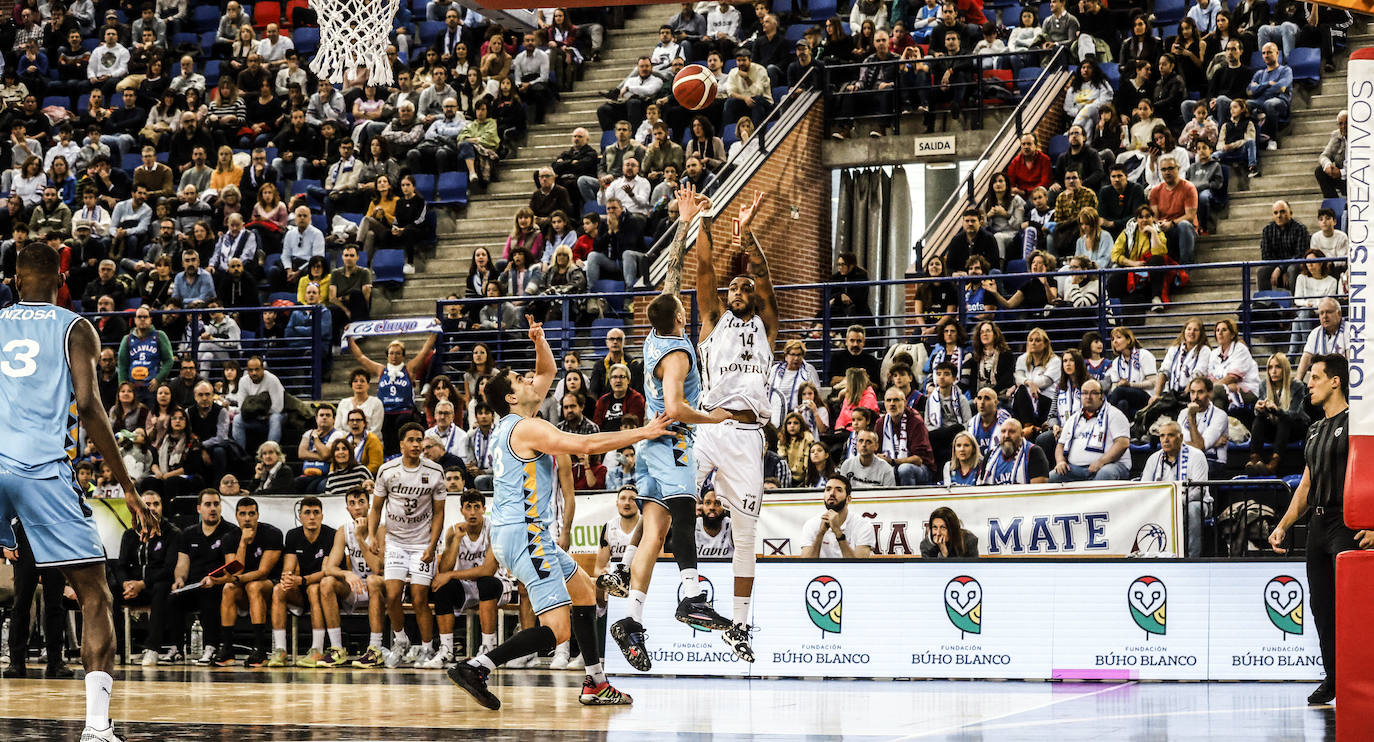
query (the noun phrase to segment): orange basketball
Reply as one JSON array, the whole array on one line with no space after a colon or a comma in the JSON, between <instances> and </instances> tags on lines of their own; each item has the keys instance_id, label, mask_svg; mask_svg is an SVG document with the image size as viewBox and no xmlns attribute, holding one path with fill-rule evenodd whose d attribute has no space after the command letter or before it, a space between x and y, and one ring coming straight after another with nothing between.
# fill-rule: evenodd
<instances>
[{"instance_id":1,"label":"orange basketball","mask_svg":"<svg viewBox=\"0 0 1374 742\"><path fill-rule=\"evenodd\" d=\"M700 110L708 106L716 99L718 86L717 81L713 73L701 65L692 64L685 67L674 77L672 88L673 96L684 107L691 110Z\"/></svg>"}]
</instances>

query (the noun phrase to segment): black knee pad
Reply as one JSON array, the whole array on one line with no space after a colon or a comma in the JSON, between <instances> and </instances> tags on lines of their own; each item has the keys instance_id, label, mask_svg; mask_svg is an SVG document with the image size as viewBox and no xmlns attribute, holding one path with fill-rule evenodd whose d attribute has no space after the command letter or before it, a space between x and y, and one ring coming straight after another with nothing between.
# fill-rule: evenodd
<instances>
[{"instance_id":1,"label":"black knee pad","mask_svg":"<svg viewBox=\"0 0 1374 742\"><path fill-rule=\"evenodd\" d=\"M696 527L696 503L692 498L678 497L667 501L672 520L670 528L671 541L674 558L680 569L693 569L697 568Z\"/></svg>"},{"instance_id":2,"label":"black knee pad","mask_svg":"<svg viewBox=\"0 0 1374 742\"><path fill-rule=\"evenodd\" d=\"M504 590L504 585L501 580L493 576L484 576L476 579L476 583L478 591L478 596L480 601L494 600L500 598Z\"/></svg>"}]
</instances>

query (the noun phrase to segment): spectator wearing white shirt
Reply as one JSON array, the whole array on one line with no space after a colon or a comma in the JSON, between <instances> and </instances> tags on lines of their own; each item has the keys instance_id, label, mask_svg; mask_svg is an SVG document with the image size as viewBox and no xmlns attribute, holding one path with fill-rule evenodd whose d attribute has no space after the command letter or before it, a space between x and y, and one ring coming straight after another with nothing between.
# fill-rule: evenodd
<instances>
[{"instance_id":1,"label":"spectator wearing white shirt","mask_svg":"<svg viewBox=\"0 0 1374 742\"><path fill-rule=\"evenodd\" d=\"M112 97L117 83L128 74L129 50L118 43L118 30L106 27L103 33L104 43L92 52L87 69L88 80L93 88L100 88L107 99Z\"/></svg>"},{"instance_id":2,"label":"spectator wearing white shirt","mask_svg":"<svg viewBox=\"0 0 1374 742\"><path fill-rule=\"evenodd\" d=\"M799 393L802 386L808 382L819 387L821 383L818 372L813 365L805 360L805 344L800 340L793 339L786 342L783 353L785 358L775 364L769 374L769 392L771 411L770 420L782 421L788 413L796 409L799 403Z\"/></svg>"},{"instance_id":3,"label":"spectator wearing white shirt","mask_svg":"<svg viewBox=\"0 0 1374 742\"><path fill-rule=\"evenodd\" d=\"M752 53L748 48L740 47L735 52L737 67L728 73L724 87L726 98L722 114L724 121L736 121L743 116L749 116L756 125L761 124L772 108L773 103L770 79L766 67L752 64Z\"/></svg>"},{"instance_id":4,"label":"spectator wearing white shirt","mask_svg":"<svg viewBox=\"0 0 1374 742\"><path fill-rule=\"evenodd\" d=\"M258 247L256 235L245 227L242 214L232 213L226 220L227 230L218 242L208 268L212 273L222 270L227 271L229 260L235 258L242 260L245 266L258 266L257 255Z\"/></svg>"},{"instance_id":5,"label":"spectator wearing white shirt","mask_svg":"<svg viewBox=\"0 0 1374 742\"><path fill-rule=\"evenodd\" d=\"M1188 383L1189 402L1179 419L1185 439L1189 445L1205 452L1212 479L1219 479L1224 472L1227 461L1227 453L1229 418L1226 412L1210 402L1215 384L1209 379L1199 376Z\"/></svg>"},{"instance_id":6,"label":"spectator wearing white shirt","mask_svg":"<svg viewBox=\"0 0 1374 742\"><path fill-rule=\"evenodd\" d=\"M1192 482L1213 479L1206 456L1203 451L1185 442L1184 430L1177 421L1167 421L1161 427L1159 433L1161 449L1150 456L1146 462L1141 477L1141 482ZM1187 487L1186 492L1187 505L1186 532L1186 556L1191 557L1201 556L1202 534L1202 521L1213 499L1206 487Z\"/></svg>"},{"instance_id":7,"label":"spectator wearing white shirt","mask_svg":"<svg viewBox=\"0 0 1374 742\"><path fill-rule=\"evenodd\" d=\"M654 73L650 56L642 56L637 59L636 67L615 90L607 92L607 96L614 96L610 102L602 104L597 110L597 119L603 131L613 130L617 121L624 119L629 121L631 132L644 120L645 105L657 97L664 84L663 79Z\"/></svg>"},{"instance_id":8,"label":"spectator wearing white shirt","mask_svg":"<svg viewBox=\"0 0 1374 742\"><path fill-rule=\"evenodd\" d=\"M824 500L826 511L808 520L802 527L799 542L803 544L802 557L807 558L840 559L869 558L876 543L876 534L871 524L856 511L850 512L848 508L852 493L850 480L842 475L828 477L825 483Z\"/></svg>"},{"instance_id":9,"label":"spectator wearing white shirt","mask_svg":"<svg viewBox=\"0 0 1374 742\"><path fill-rule=\"evenodd\" d=\"M466 431L454 423L455 410L453 403L447 400L440 400L434 408L435 425L425 432L426 437L433 437L440 442L446 452L462 459L466 455L468 436Z\"/></svg>"},{"instance_id":10,"label":"spectator wearing white shirt","mask_svg":"<svg viewBox=\"0 0 1374 742\"><path fill-rule=\"evenodd\" d=\"M737 42L738 31L742 20L741 14L734 6L722 1L712 4L712 9L706 13L706 32L703 42L704 46L697 53L714 51L724 59L734 52Z\"/></svg>"},{"instance_id":11,"label":"spectator wearing white shirt","mask_svg":"<svg viewBox=\"0 0 1374 742\"><path fill-rule=\"evenodd\" d=\"M308 206L298 206L293 213L294 224L286 232L283 238L283 247L280 257L280 264L271 266L268 272L269 281L276 291L286 291L295 286L300 276L305 270L310 259L316 256L325 257L325 242L323 233L311 223L312 215Z\"/></svg>"},{"instance_id":12,"label":"spectator wearing white shirt","mask_svg":"<svg viewBox=\"0 0 1374 742\"><path fill-rule=\"evenodd\" d=\"M1214 402L1219 406L1229 408L1254 404L1259 388L1260 380L1258 367L1248 348L1239 338L1236 322L1229 318L1224 318L1216 323L1214 330L1215 345L1207 375L1215 384Z\"/></svg>"},{"instance_id":13,"label":"spectator wearing white shirt","mask_svg":"<svg viewBox=\"0 0 1374 742\"><path fill-rule=\"evenodd\" d=\"M76 158L82 147L73 140L73 131L70 125L63 125L58 132L58 141L52 145L44 154L44 172L51 172L53 160L58 156L63 156L69 165L76 163Z\"/></svg>"},{"instance_id":14,"label":"spectator wearing white shirt","mask_svg":"<svg viewBox=\"0 0 1374 742\"><path fill-rule=\"evenodd\" d=\"M1152 399L1158 362L1150 351L1142 347L1131 329L1119 325L1111 331L1111 346L1117 356L1107 369L1106 380L1112 385L1108 402L1123 413L1127 420L1133 419L1136 412L1146 407Z\"/></svg>"},{"instance_id":15,"label":"spectator wearing white shirt","mask_svg":"<svg viewBox=\"0 0 1374 742\"><path fill-rule=\"evenodd\" d=\"M168 89L180 96L184 96L187 90L194 89L203 94L206 89L206 80L204 76L196 72L194 57L185 54L179 61L179 74L171 79Z\"/></svg>"},{"instance_id":16,"label":"spectator wearing white shirt","mask_svg":"<svg viewBox=\"0 0 1374 742\"><path fill-rule=\"evenodd\" d=\"M294 43L291 36L280 34L278 25L270 22L266 27L263 37L258 44L257 51L262 60L263 65L273 72L277 71L284 66L287 53L294 50Z\"/></svg>"},{"instance_id":17,"label":"spectator wearing white shirt","mask_svg":"<svg viewBox=\"0 0 1374 742\"><path fill-rule=\"evenodd\" d=\"M650 198L652 189L648 180L639 174L639 161L633 157L625 157L622 166L622 176L614 180L600 190L598 197L598 203L604 206L608 197L613 197L619 200L624 210L632 214L646 218L652 213L652 205Z\"/></svg>"},{"instance_id":18,"label":"spectator wearing white shirt","mask_svg":"<svg viewBox=\"0 0 1374 742\"><path fill-rule=\"evenodd\" d=\"M1338 218L1333 208L1320 208L1317 219L1320 229L1309 237L1309 250L1320 250L1325 257L1346 259L1349 255L1351 243L1347 233L1337 228ZM1328 264L1328 273L1335 275L1342 275L1347 267L1344 262Z\"/></svg>"},{"instance_id":19,"label":"spectator wearing white shirt","mask_svg":"<svg viewBox=\"0 0 1374 742\"><path fill-rule=\"evenodd\" d=\"M364 413L368 432L380 436L384 417L384 408L380 399L369 394L371 380L369 372L361 367L357 367L350 374L351 396L343 399L338 403L335 425L337 429L347 432L347 420L349 412L356 409Z\"/></svg>"},{"instance_id":20,"label":"spectator wearing white shirt","mask_svg":"<svg viewBox=\"0 0 1374 742\"><path fill-rule=\"evenodd\" d=\"M1223 6L1220 0L1197 0L1186 12L1186 17L1192 19L1196 26L1196 33L1200 36L1205 36L1215 31L1217 15L1222 11Z\"/></svg>"},{"instance_id":21,"label":"spectator wearing white shirt","mask_svg":"<svg viewBox=\"0 0 1374 742\"><path fill-rule=\"evenodd\" d=\"M896 485L894 468L876 455L879 447L877 434L872 430L864 430L855 434L857 452L843 461L840 467L840 473L846 477L849 482L864 488L883 487L892 487Z\"/></svg>"},{"instance_id":22,"label":"spectator wearing white shirt","mask_svg":"<svg viewBox=\"0 0 1374 742\"><path fill-rule=\"evenodd\" d=\"M1166 390L1181 394L1186 393L1190 381L1200 375L1204 375L1210 366L1212 355L1212 350L1205 336L1205 328L1201 319L1193 317L1187 320L1176 340L1167 350L1163 363L1156 378L1154 395L1157 398Z\"/></svg>"},{"instance_id":23,"label":"spectator wearing white shirt","mask_svg":"<svg viewBox=\"0 0 1374 742\"><path fill-rule=\"evenodd\" d=\"M1122 411L1105 402L1100 381L1090 380L1084 383L1081 393L1082 408L1066 420L1055 451L1056 466L1050 475L1050 482L1056 483L1092 480L1103 481L1124 480L1129 478L1131 459L1129 448L1130 423Z\"/></svg>"},{"instance_id":24,"label":"spectator wearing white shirt","mask_svg":"<svg viewBox=\"0 0 1374 742\"><path fill-rule=\"evenodd\" d=\"M267 440L280 444L285 391L278 377L267 370L261 357L253 356L247 360L245 376L240 380L238 388L230 396L238 413L231 422L231 435L241 448L248 450L246 439L247 427L252 426L261 428L265 422L267 430ZM252 407L246 408L244 404L251 396L266 392L269 398L265 418L255 417Z\"/></svg>"},{"instance_id":25,"label":"spectator wearing white shirt","mask_svg":"<svg viewBox=\"0 0 1374 742\"><path fill-rule=\"evenodd\" d=\"M670 72L673 60L679 57L686 58L683 45L673 39L673 30L670 25L664 24L659 29L658 43L650 53L650 59L653 70L668 81L671 82Z\"/></svg>"},{"instance_id":26,"label":"spectator wearing white shirt","mask_svg":"<svg viewBox=\"0 0 1374 742\"><path fill-rule=\"evenodd\" d=\"M527 122L532 124L542 122L547 107L555 97L550 72L550 59L548 50L540 48L535 32L526 32L523 39L523 50L512 59L512 80L521 98L526 104Z\"/></svg>"},{"instance_id":27,"label":"spectator wearing white shirt","mask_svg":"<svg viewBox=\"0 0 1374 742\"><path fill-rule=\"evenodd\" d=\"M1334 297L1325 297L1319 301L1317 309L1319 325L1310 332L1302 354L1297 373L1297 378L1306 384L1306 377L1315 356L1330 354L1345 354L1349 347L1348 329L1343 320L1341 306Z\"/></svg>"},{"instance_id":28,"label":"spectator wearing white shirt","mask_svg":"<svg viewBox=\"0 0 1374 742\"><path fill-rule=\"evenodd\" d=\"M1322 299L1329 297L1335 297L1342 293L1342 287L1340 279L1333 275L1331 270L1335 264L1323 261L1327 256L1323 251L1314 247L1308 249L1304 256L1313 261L1304 264L1296 279L1293 302L1296 313L1293 323L1290 339L1291 353L1296 356L1301 353L1308 335L1317 325L1317 308Z\"/></svg>"}]
</instances>

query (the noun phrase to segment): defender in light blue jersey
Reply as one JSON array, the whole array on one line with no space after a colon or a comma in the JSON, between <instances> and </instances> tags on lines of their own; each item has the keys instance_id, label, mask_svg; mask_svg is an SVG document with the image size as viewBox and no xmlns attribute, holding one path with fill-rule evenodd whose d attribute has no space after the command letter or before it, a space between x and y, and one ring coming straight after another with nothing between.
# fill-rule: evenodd
<instances>
[{"instance_id":1,"label":"defender in light blue jersey","mask_svg":"<svg viewBox=\"0 0 1374 742\"><path fill-rule=\"evenodd\" d=\"M99 339L90 322L54 305L61 282L57 253L44 243L31 243L17 253L15 283L21 303L0 311L0 546L15 548L16 541L10 522L15 517L25 528L37 565L60 568L81 602L85 630L82 651L87 699L87 719L81 742L118 742L108 713L115 648L111 597L105 577L105 553L90 513L74 483L68 448L72 443L73 413L123 488L129 511L145 536L157 533L157 520L144 507L125 468L96 388Z\"/></svg>"},{"instance_id":2,"label":"defender in light blue jersey","mask_svg":"<svg viewBox=\"0 0 1374 742\"><path fill-rule=\"evenodd\" d=\"M735 413L723 408L707 413L696 407L703 388L696 349L686 335L687 315L680 296L681 266L686 250L686 236L694 217L710 206L689 187L677 192L680 214L679 227L669 254L672 258L663 292L648 305L647 316L653 328L644 345L646 410L650 413L664 413L677 421L671 435L643 442L636 450L636 483L639 488L643 519L620 567L598 581L611 594L628 596L627 616L612 624L610 632L630 665L645 672L651 665L641 618L653 569L671 527L674 559L680 568L682 591L675 618L702 630L729 629L734 624L716 612L700 586L697 570L696 527L697 469L692 448L695 425L712 425L732 418ZM629 562L628 580L623 568Z\"/></svg>"},{"instance_id":3,"label":"defender in light blue jersey","mask_svg":"<svg viewBox=\"0 0 1374 742\"><path fill-rule=\"evenodd\" d=\"M579 700L583 705L628 705L632 699L608 684L597 648L594 582L559 545L549 529L554 516L554 456L602 453L666 434L669 418L660 415L641 428L583 436L561 431L536 415L555 378L555 362L540 325L528 316L530 338L538 354L532 379L510 372L495 375L485 388L486 403L501 417L490 439L494 488L491 521L491 543L498 563L524 584L541 625L521 631L506 642L449 670L449 677L486 708L498 709L501 701L487 688L488 673L504 663L543 650L552 650L576 633L587 673ZM563 492L569 513L576 507L572 491Z\"/></svg>"}]
</instances>

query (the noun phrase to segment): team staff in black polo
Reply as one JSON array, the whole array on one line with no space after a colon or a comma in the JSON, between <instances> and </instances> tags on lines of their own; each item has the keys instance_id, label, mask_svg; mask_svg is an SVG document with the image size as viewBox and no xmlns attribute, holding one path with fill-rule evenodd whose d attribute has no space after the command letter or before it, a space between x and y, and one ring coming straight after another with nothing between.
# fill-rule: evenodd
<instances>
[{"instance_id":1,"label":"team staff in black polo","mask_svg":"<svg viewBox=\"0 0 1374 742\"><path fill-rule=\"evenodd\" d=\"M1308 383L1311 404L1323 410L1325 416L1310 427L1304 449L1307 465L1287 511L1268 539L1278 554L1287 552L1282 546L1288 530L1309 508L1312 512L1307 534L1307 571L1312 614L1318 635L1326 678L1308 698L1310 705L1326 704L1334 700L1336 689L1335 588L1336 558L1339 553L1357 548L1355 532L1346 526L1343 519L1343 500L1348 454L1348 407L1346 396L1349 380L1349 363L1343 355L1331 354L1314 357Z\"/></svg>"}]
</instances>

